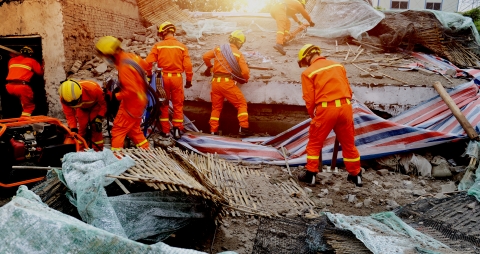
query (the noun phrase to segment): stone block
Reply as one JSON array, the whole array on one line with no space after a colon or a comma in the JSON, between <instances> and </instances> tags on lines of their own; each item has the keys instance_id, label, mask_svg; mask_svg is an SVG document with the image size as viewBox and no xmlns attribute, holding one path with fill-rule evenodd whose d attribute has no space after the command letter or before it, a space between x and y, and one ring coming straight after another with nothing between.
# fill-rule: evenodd
<instances>
[{"instance_id":1,"label":"stone block","mask_svg":"<svg viewBox=\"0 0 480 254\"><path fill-rule=\"evenodd\" d=\"M94 69L97 74L100 75L106 72L108 67L107 63L102 63L100 64Z\"/></svg>"},{"instance_id":2,"label":"stone block","mask_svg":"<svg viewBox=\"0 0 480 254\"><path fill-rule=\"evenodd\" d=\"M145 42L146 38L146 36L142 35L138 35L136 36L135 37L135 41L142 42L142 43Z\"/></svg>"},{"instance_id":3,"label":"stone block","mask_svg":"<svg viewBox=\"0 0 480 254\"><path fill-rule=\"evenodd\" d=\"M326 206L333 206L333 200L329 198L320 198L319 201L321 203L325 203Z\"/></svg>"},{"instance_id":4,"label":"stone block","mask_svg":"<svg viewBox=\"0 0 480 254\"><path fill-rule=\"evenodd\" d=\"M388 169L381 169L376 171L377 173L378 174L382 176L384 176L388 175L389 171Z\"/></svg>"},{"instance_id":5,"label":"stone block","mask_svg":"<svg viewBox=\"0 0 480 254\"><path fill-rule=\"evenodd\" d=\"M457 190L456 186L454 182L449 182L448 184L444 184L440 186L441 188L441 193L443 193L452 192Z\"/></svg>"},{"instance_id":6,"label":"stone block","mask_svg":"<svg viewBox=\"0 0 480 254\"><path fill-rule=\"evenodd\" d=\"M363 72L358 75L362 78L367 78L372 76L370 74L366 72Z\"/></svg>"},{"instance_id":7,"label":"stone block","mask_svg":"<svg viewBox=\"0 0 480 254\"><path fill-rule=\"evenodd\" d=\"M450 77L455 77L457 72L456 70L452 69L447 69L446 74L447 75L452 76Z\"/></svg>"},{"instance_id":8,"label":"stone block","mask_svg":"<svg viewBox=\"0 0 480 254\"><path fill-rule=\"evenodd\" d=\"M369 68L375 70L379 69L379 64L377 63L373 63L371 64L370 64Z\"/></svg>"},{"instance_id":9,"label":"stone block","mask_svg":"<svg viewBox=\"0 0 480 254\"><path fill-rule=\"evenodd\" d=\"M78 60L76 61L75 61L70 70L70 72L75 73L77 73L81 67L82 65L82 61Z\"/></svg>"}]
</instances>

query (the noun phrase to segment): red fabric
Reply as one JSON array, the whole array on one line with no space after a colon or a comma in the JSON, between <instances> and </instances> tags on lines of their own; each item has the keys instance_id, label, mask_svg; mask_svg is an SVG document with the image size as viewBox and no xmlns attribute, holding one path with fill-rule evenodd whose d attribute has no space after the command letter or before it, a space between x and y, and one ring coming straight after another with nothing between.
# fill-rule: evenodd
<instances>
[{"instance_id":1,"label":"red fabric","mask_svg":"<svg viewBox=\"0 0 480 254\"><path fill-rule=\"evenodd\" d=\"M41 66L37 61L32 58L23 56L24 55L20 55L10 59L8 64L9 68L8 75L6 79L7 81L16 80L22 81L29 82L34 73L39 75L43 75L43 70Z\"/></svg>"},{"instance_id":2,"label":"red fabric","mask_svg":"<svg viewBox=\"0 0 480 254\"><path fill-rule=\"evenodd\" d=\"M125 137L128 136L139 148L149 149L149 144L147 140L143 134L140 127L141 122L141 118L133 118L128 114L124 111L119 111L115 118L113 125L112 131L111 150L118 150L123 148L124 142Z\"/></svg>"},{"instance_id":3,"label":"red fabric","mask_svg":"<svg viewBox=\"0 0 480 254\"><path fill-rule=\"evenodd\" d=\"M327 107L317 106L315 116L311 122L309 132L309 140L306 147L307 159L306 169L312 172L319 172L319 159L310 159L309 156L319 156L326 138L333 128L341 147L346 169L351 175L356 176L360 171L360 155L355 145L354 136L354 132L353 113L351 105L342 100L343 105L341 107L331 106Z\"/></svg>"},{"instance_id":4,"label":"red fabric","mask_svg":"<svg viewBox=\"0 0 480 254\"><path fill-rule=\"evenodd\" d=\"M29 85L17 84L6 84L6 89L8 93L19 98L22 105L22 112L21 116L26 117L31 116L31 115L35 108L33 91Z\"/></svg>"},{"instance_id":5,"label":"red fabric","mask_svg":"<svg viewBox=\"0 0 480 254\"><path fill-rule=\"evenodd\" d=\"M212 67L211 59L214 59L214 62L212 72L215 74L229 75L232 73L232 69L229 65L227 61L223 56L220 50L219 45L214 49L206 52L203 56L203 60L207 67ZM239 50L234 44L230 44L231 49L233 54L237 61L240 67L243 78L248 82L250 75L248 66L245 59L243 55Z\"/></svg>"},{"instance_id":6,"label":"red fabric","mask_svg":"<svg viewBox=\"0 0 480 254\"><path fill-rule=\"evenodd\" d=\"M334 61L328 60L323 57L319 57L301 74L303 97L305 101L307 110L313 120L315 107L322 102L328 102L343 98L351 99L352 95L352 91L349 84L344 67L340 64Z\"/></svg>"},{"instance_id":7,"label":"red fabric","mask_svg":"<svg viewBox=\"0 0 480 254\"><path fill-rule=\"evenodd\" d=\"M184 100L183 79L181 75L171 74L172 75L164 74L163 78L164 84L164 88L168 99L172 101L173 108L173 112L172 125L179 128L180 130L184 130L183 123L183 106ZM166 133L170 133L169 110L169 105L165 104L160 107L161 111L160 121L162 132Z\"/></svg>"},{"instance_id":8,"label":"red fabric","mask_svg":"<svg viewBox=\"0 0 480 254\"><path fill-rule=\"evenodd\" d=\"M155 44L152 48L146 60L150 64L157 61L158 67L163 69L164 73L181 73L185 72L187 81L192 81L193 73L191 61L188 51L188 48L182 43L178 41L172 36L167 36L164 40Z\"/></svg>"},{"instance_id":9,"label":"red fabric","mask_svg":"<svg viewBox=\"0 0 480 254\"><path fill-rule=\"evenodd\" d=\"M222 77L223 78L213 78L212 83L211 97L212 107L211 117L209 122L210 124L210 132L217 132L219 127L219 118L223 107L223 103L225 98L237 109L237 117L239 121L239 125L244 128L248 128L249 126L247 108L247 104L245 99L240 89L236 86L234 81L230 79Z\"/></svg>"},{"instance_id":10,"label":"red fabric","mask_svg":"<svg viewBox=\"0 0 480 254\"><path fill-rule=\"evenodd\" d=\"M80 104L74 107L68 106L62 103L63 109L69 128L78 128L79 134L81 136L86 140L96 144L97 145L92 144L91 146L95 151L103 150L103 136L101 131L92 130L90 139L87 136L87 131L88 125L96 116L100 116L104 117L107 110L107 107L102 90L98 84L92 81L79 81L79 83L82 88L82 95ZM83 149L85 145L81 144L81 149Z\"/></svg>"}]
</instances>

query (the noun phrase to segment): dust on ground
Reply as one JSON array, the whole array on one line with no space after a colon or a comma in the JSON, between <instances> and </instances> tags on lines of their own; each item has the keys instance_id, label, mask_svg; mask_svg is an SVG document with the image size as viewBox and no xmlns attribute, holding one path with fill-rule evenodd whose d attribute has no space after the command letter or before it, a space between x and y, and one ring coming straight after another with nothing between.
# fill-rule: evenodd
<instances>
[{"instance_id":1,"label":"dust on ground","mask_svg":"<svg viewBox=\"0 0 480 254\"><path fill-rule=\"evenodd\" d=\"M345 39L326 39L308 36L294 40L284 48L287 53L284 57L274 49L276 33L262 31L256 26L251 25L252 18L226 18L226 21L236 21L239 29L246 31L246 42L241 49L249 65L274 68L271 70L261 70L251 69L251 80L258 80L299 83L301 73L304 69L299 68L297 62L298 51L304 45L308 43L319 45L322 49L322 54L328 59L342 63L345 67L350 83L381 84L403 84L401 80L410 85L421 85L432 86L435 81L439 81L446 87L452 87L466 82L465 80L450 78L454 84L449 83L446 78L436 74L428 75L414 71L398 71L399 67L416 61L408 55L401 53L386 53L372 48L355 45ZM200 66L203 64L202 55L207 51L212 49L217 45L228 43L228 34L205 35L200 39L200 43L196 41L188 40L186 35L176 35L177 39L187 45L195 72L193 82L209 82L210 78L199 75L205 70L205 66ZM365 73L350 63L363 48L363 52L353 61L356 65L364 70L369 70L371 63L378 63L378 71L371 70L372 75L379 76L383 73L395 79L385 77L381 79L370 77L360 77L360 73ZM275 21L270 18L257 18L253 21L261 26L270 28L275 26ZM349 47L351 51L345 61ZM292 25L292 32L297 26Z\"/></svg>"}]
</instances>

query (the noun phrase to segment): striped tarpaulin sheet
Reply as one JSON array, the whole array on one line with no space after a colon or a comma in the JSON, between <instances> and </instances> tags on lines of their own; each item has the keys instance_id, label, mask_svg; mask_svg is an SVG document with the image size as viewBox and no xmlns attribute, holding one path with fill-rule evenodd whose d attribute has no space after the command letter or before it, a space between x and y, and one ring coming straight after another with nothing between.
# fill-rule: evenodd
<instances>
[{"instance_id":1,"label":"striped tarpaulin sheet","mask_svg":"<svg viewBox=\"0 0 480 254\"><path fill-rule=\"evenodd\" d=\"M435 97L427 100L395 117L386 120L376 115L364 105L353 99L352 104L354 112L355 134L355 141L362 159L371 159L402 152L433 146L447 142L457 141L466 138L466 134L447 106L440 97ZM280 151L282 146L286 148L288 152L287 158L290 165L300 165L306 163L305 147L308 141L308 133L310 118L283 132L260 143L251 143L232 138L195 133L186 133L179 142L186 147L200 153L214 153L223 158L232 160L285 165L285 160ZM474 80L449 90L449 94L478 132L480 128L480 94ZM331 161L335 136L333 130L325 141L322 153L324 163L328 165ZM476 70L465 70L476 77L480 76L480 72ZM340 163L342 156L340 151L338 157Z\"/></svg>"}]
</instances>

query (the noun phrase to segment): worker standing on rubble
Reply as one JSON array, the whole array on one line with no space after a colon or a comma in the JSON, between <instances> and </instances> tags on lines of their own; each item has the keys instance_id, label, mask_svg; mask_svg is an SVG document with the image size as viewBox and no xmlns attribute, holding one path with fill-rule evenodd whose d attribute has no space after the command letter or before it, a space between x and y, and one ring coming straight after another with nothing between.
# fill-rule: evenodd
<instances>
[{"instance_id":1,"label":"worker standing on rubble","mask_svg":"<svg viewBox=\"0 0 480 254\"><path fill-rule=\"evenodd\" d=\"M100 38L96 44L96 48L99 55L108 62L114 64L117 70L120 84L120 91L112 95L121 102L113 123L113 127L111 131L112 136L111 149L115 151L123 148L125 136L127 136L135 143L137 147L148 149L149 143L142 132L140 127L143 115L147 105L147 85L148 87L147 75L151 76L151 66L144 60L140 57L132 53L127 53L122 50L121 43L117 38L110 36L106 36Z\"/></svg>"},{"instance_id":2,"label":"worker standing on rubble","mask_svg":"<svg viewBox=\"0 0 480 254\"><path fill-rule=\"evenodd\" d=\"M289 36L291 24L289 18L291 18L300 25L303 23L297 18L296 14L299 13L309 22L310 26L315 26L315 23L312 22L311 18L305 9L305 0L283 0L274 4L271 9L270 14L276 21L277 26L276 43L274 47L277 51L283 55L287 54L286 53L283 47L286 40Z\"/></svg>"},{"instance_id":3,"label":"worker standing on rubble","mask_svg":"<svg viewBox=\"0 0 480 254\"><path fill-rule=\"evenodd\" d=\"M239 83L243 84L248 82L249 78L249 68L243 55L239 50L245 42L246 38L242 31L236 30L231 33L229 37L229 44L225 44L216 47L203 55L203 60L207 67L203 75L210 76L213 68L213 75L211 93L212 110L210 120L210 130L212 134L218 134L219 124L219 118L223 107L223 103L225 98L237 109L237 117L240 125L239 134L243 136L251 135L249 128L247 105L246 101L241 91L236 84ZM214 58L214 65L210 62Z\"/></svg>"},{"instance_id":4,"label":"worker standing on rubble","mask_svg":"<svg viewBox=\"0 0 480 254\"><path fill-rule=\"evenodd\" d=\"M59 93L64 113L69 127L72 131L77 133L86 140L92 142L91 146L95 151L99 151L103 150L103 137L102 130L103 120L107 110L107 106L105 100L103 90L98 83L91 81L83 81L67 80L62 82L59 88ZM81 143L81 151L85 147L83 143ZM90 133L86 134L90 128Z\"/></svg>"},{"instance_id":5,"label":"worker standing on rubble","mask_svg":"<svg viewBox=\"0 0 480 254\"><path fill-rule=\"evenodd\" d=\"M300 50L298 54L298 63L300 68L305 67L309 67L301 74L303 97L305 101L307 110L312 120L310 124L309 135L309 140L306 149L307 159L306 171L298 176L299 180L311 184L315 184L315 177L319 170L320 161L323 143L333 128L336 137L341 145L344 163L349 174L347 180L353 182L357 186L362 187L362 181L360 163L360 155L355 145L354 132L353 113L351 103L352 93L344 66L321 56L321 49L317 46L310 44L306 44Z\"/></svg>"},{"instance_id":6,"label":"worker standing on rubble","mask_svg":"<svg viewBox=\"0 0 480 254\"><path fill-rule=\"evenodd\" d=\"M160 108L161 110L160 122L162 131L160 133L162 137L167 137L170 132L169 111L169 105L168 101L171 100L173 105L173 116L172 120L173 130L173 137L177 139L181 138L181 133L184 129L183 122L183 112L184 94L182 73L185 72L186 77L185 88L189 89L192 85L193 70L187 47L182 43L176 40L174 36L176 29L172 23L168 22L164 22L159 26L158 34L162 41L155 44L152 48L146 60L150 64L157 61L157 66L162 69L163 84L167 99Z\"/></svg>"},{"instance_id":7,"label":"worker standing on rubble","mask_svg":"<svg viewBox=\"0 0 480 254\"><path fill-rule=\"evenodd\" d=\"M6 89L9 94L19 98L22 106L22 110L21 117L30 117L35 108L34 95L29 83L34 73L38 75L43 75L43 68L36 60L32 58L34 51L29 46L24 46L20 51L21 54L17 56L10 59L8 65L9 70L8 75L6 79L7 81Z\"/></svg>"}]
</instances>

